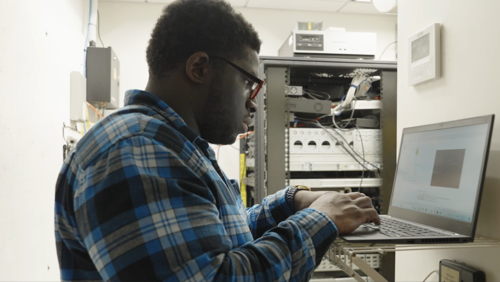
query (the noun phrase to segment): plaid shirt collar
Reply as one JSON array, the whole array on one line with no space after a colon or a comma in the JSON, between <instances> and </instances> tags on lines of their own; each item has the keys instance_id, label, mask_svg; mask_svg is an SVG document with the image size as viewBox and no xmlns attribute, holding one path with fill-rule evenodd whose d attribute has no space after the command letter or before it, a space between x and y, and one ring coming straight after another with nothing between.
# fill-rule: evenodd
<instances>
[{"instance_id":1,"label":"plaid shirt collar","mask_svg":"<svg viewBox=\"0 0 500 282\"><path fill-rule=\"evenodd\" d=\"M176 129L192 143L198 145L205 155L212 161L216 161L216 156L214 152L207 141L202 138L190 128L187 125L179 115L162 100L153 94L146 91L133 89L126 91L125 95L124 106L140 105L145 106L157 112L161 116L163 117L165 122L168 123Z\"/></svg>"}]
</instances>

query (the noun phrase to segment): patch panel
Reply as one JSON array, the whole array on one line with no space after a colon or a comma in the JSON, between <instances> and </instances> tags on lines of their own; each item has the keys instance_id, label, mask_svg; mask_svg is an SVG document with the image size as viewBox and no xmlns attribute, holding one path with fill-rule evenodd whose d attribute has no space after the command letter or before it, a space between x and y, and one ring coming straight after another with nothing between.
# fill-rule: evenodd
<instances>
[{"instance_id":1,"label":"patch panel","mask_svg":"<svg viewBox=\"0 0 500 282\"><path fill-rule=\"evenodd\" d=\"M349 146L359 154L362 154L364 149L365 155L380 155L382 151L382 144L381 129L360 129L359 131L356 129L345 131L330 129L325 130L316 128L291 128L289 137L290 143L290 155L299 154L314 154L343 155L347 154L343 148L341 143Z\"/></svg>"},{"instance_id":2,"label":"patch panel","mask_svg":"<svg viewBox=\"0 0 500 282\"><path fill-rule=\"evenodd\" d=\"M291 128L289 138L290 162L290 171L358 171L363 170L363 166L356 161L347 151L354 155L364 156L365 160L372 164L364 164L368 169L381 168L382 152L381 130L377 129L356 129L345 131L330 129L325 130L314 128ZM345 149L348 147L353 150Z\"/></svg>"}]
</instances>

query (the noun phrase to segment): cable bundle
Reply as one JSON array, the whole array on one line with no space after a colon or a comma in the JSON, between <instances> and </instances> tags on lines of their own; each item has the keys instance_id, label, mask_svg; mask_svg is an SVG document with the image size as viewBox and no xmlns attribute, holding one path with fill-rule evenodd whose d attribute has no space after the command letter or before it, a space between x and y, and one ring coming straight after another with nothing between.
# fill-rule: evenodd
<instances>
[{"instance_id":1,"label":"cable bundle","mask_svg":"<svg viewBox=\"0 0 500 282\"><path fill-rule=\"evenodd\" d=\"M309 96L310 97L315 100L330 100L331 98L331 97L328 93L320 91L317 91L309 89L304 89L303 91L305 95Z\"/></svg>"},{"instance_id":2,"label":"cable bundle","mask_svg":"<svg viewBox=\"0 0 500 282\"><path fill-rule=\"evenodd\" d=\"M349 89L347 93L344 97L345 97L335 109L334 107L333 114L336 115L340 115L344 109L351 107L349 106L353 99L359 86L363 81L367 80L367 76L368 75L363 72L358 72L360 73L355 74L350 85Z\"/></svg>"}]
</instances>

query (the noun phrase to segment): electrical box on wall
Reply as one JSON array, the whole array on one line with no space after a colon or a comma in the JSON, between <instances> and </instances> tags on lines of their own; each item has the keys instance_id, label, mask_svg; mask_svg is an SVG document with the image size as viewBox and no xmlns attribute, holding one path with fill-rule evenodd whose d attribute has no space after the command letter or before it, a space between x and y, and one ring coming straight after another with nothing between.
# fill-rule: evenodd
<instances>
[{"instance_id":1,"label":"electrical box on wall","mask_svg":"<svg viewBox=\"0 0 500 282\"><path fill-rule=\"evenodd\" d=\"M119 69L120 65L117 57L111 47L106 48L94 47L88 47L87 50L86 64L87 90L87 101L91 103L103 105L107 109L115 109L119 107L119 87L120 73Z\"/></svg>"},{"instance_id":2,"label":"electrical box on wall","mask_svg":"<svg viewBox=\"0 0 500 282\"><path fill-rule=\"evenodd\" d=\"M416 33L408 38L408 42L409 76L408 80L410 86L426 81L437 78L441 76L441 56L440 29L441 27L439 23L435 23Z\"/></svg>"}]
</instances>

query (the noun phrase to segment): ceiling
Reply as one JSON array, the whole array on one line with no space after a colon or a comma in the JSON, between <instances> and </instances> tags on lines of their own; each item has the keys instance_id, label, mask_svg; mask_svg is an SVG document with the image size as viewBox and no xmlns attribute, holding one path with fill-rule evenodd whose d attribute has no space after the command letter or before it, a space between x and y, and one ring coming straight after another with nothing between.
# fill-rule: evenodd
<instances>
[{"instance_id":1,"label":"ceiling","mask_svg":"<svg viewBox=\"0 0 500 282\"><path fill-rule=\"evenodd\" d=\"M273 9L306 11L332 12L345 13L385 15L377 11L371 2L365 2L349 0L225 0L228 2L234 7L245 7L252 8ZM160 3L167 4L173 2L173 0L99 0L99 2L123 2L156 3Z\"/></svg>"}]
</instances>

